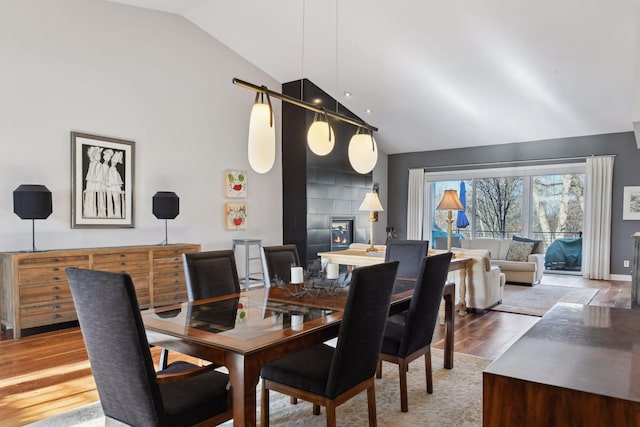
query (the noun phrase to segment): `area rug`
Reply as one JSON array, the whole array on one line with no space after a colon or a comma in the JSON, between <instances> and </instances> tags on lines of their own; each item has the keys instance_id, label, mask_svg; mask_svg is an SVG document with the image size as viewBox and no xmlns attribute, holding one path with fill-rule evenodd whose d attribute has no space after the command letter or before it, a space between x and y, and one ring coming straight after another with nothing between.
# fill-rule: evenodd
<instances>
[{"instance_id":1,"label":"area rug","mask_svg":"<svg viewBox=\"0 0 640 427\"><path fill-rule=\"evenodd\" d=\"M537 316L542 316L558 302L562 302L582 304L588 304L598 292L598 289L565 287L549 285L536 285L532 286L512 285L507 284L504 288L502 303L492 308L492 310Z\"/></svg>"},{"instance_id":2,"label":"area rug","mask_svg":"<svg viewBox=\"0 0 640 427\"><path fill-rule=\"evenodd\" d=\"M397 365L383 363L383 377L376 381L376 397L378 426L415 426L420 425L460 427L482 427L482 372L492 360L456 353L454 357L454 368L450 370L443 368L443 351L438 349L432 349L434 387L434 393L430 395L426 393L426 389L423 359L416 360L410 366L408 380L409 413L401 413L400 407ZM270 392L270 424L276 426L326 426L324 408L320 416L313 416L311 404L301 401L296 405L290 404L288 396L274 392ZM30 425L32 427L91 427L104 426L104 419L99 403L94 403ZM366 393L364 392L337 408L338 425L351 426L368 426ZM231 426L233 421L229 421L223 426ZM258 403L260 393L258 388Z\"/></svg>"}]
</instances>

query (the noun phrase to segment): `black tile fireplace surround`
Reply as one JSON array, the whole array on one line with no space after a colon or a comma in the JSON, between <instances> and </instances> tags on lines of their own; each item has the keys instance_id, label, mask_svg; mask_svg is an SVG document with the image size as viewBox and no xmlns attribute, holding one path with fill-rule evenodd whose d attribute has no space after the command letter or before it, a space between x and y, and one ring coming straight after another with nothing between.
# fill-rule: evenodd
<instances>
[{"instance_id":1,"label":"black tile fireplace surround","mask_svg":"<svg viewBox=\"0 0 640 427\"><path fill-rule=\"evenodd\" d=\"M317 253L332 250L332 218L353 220L352 236L353 242L369 243L369 214L358 210L366 193L372 191L372 173L361 175L354 171L348 160L348 144L352 135L356 132L356 127L336 120L331 122L335 136L335 147L328 156L317 156L310 151L306 143L306 133L314 118L314 113L287 103L282 104L282 159L283 181L283 242L296 244L302 263L317 260ZM336 112L336 101L312 83L305 79L303 92L300 80L284 84L282 93L299 99L302 91L305 101L312 102ZM360 119L341 105L337 104L338 113Z\"/></svg>"}]
</instances>

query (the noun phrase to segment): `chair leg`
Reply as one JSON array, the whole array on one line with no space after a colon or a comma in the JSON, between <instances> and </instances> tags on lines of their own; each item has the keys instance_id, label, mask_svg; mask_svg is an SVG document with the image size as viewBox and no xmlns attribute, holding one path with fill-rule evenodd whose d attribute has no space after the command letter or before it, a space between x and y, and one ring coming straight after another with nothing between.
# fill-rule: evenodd
<instances>
[{"instance_id":1,"label":"chair leg","mask_svg":"<svg viewBox=\"0 0 640 427\"><path fill-rule=\"evenodd\" d=\"M158 366L158 370L163 370L167 368L168 364L168 349L162 347L161 351Z\"/></svg>"},{"instance_id":2,"label":"chair leg","mask_svg":"<svg viewBox=\"0 0 640 427\"><path fill-rule=\"evenodd\" d=\"M269 427L269 389L266 388L264 380L262 383L261 404L261 427Z\"/></svg>"},{"instance_id":3,"label":"chair leg","mask_svg":"<svg viewBox=\"0 0 640 427\"><path fill-rule=\"evenodd\" d=\"M425 371L426 375L427 393L432 394L433 392L433 384L432 371L431 354L429 350L425 355Z\"/></svg>"},{"instance_id":4,"label":"chair leg","mask_svg":"<svg viewBox=\"0 0 640 427\"><path fill-rule=\"evenodd\" d=\"M407 371L408 365L404 359L399 359L399 375L400 387L401 409L402 412L408 412L408 403L407 380Z\"/></svg>"},{"instance_id":5,"label":"chair leg","mask_svg":"<svg viewBox=\"0 0 640 427\"><path fill-rule=\"evenodd\" d=\"M326 426L329 427L336 427L337 422L336 417L336 408L334 403L329 401L326 407Z\"/></svg>"},{"instance_id":6,"label":"chair leg","mask_svg":"<svg viewBox=\"0 0 640 427\"><path fill-rule=\"evenodd\" d=\"M382 374L382 361L380 358L378 361L376 372L376 378L381 378Z\"/></svg>"},{"instance_id":7,"label":"chair leg","mask_svg":"<svg viewBox=\"0 0 640 427\"><path fill-rule=\"evenodd\" d=\"M316 404L313 404L313 415L320 415L321 410L320 409L320 405Z\"/></svg>"},{"instance_id":8,"label":"chair leg","mask_svg":"<svg viewBox=\"0 0 640 427\"><path fill-rule=\"evenodd\" d=\"M376 403L375 390L375 386L372 382L372 386L367 389L368 405L369 425L371 427L376 427L377 425Z\"/></svg>"}]
</instances>

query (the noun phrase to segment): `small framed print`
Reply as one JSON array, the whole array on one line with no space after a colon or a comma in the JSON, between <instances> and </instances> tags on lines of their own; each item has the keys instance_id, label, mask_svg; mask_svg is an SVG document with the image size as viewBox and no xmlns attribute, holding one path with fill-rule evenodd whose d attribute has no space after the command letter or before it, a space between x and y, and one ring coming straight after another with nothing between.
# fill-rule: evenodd
<instances>
[{"instance_id":1,"label":"small framed print","mask_svg":"<svg viewBox=\"0 0 640 427\"><path fill-rule=\"evenodd\" d=\"M71 132L71 164L72 168L71 179L71 228L134 228L133 206L134 200L133 194L134 186L134 164L135 146L133 141L129 141L75 132Z\"/></svg>"},{"instance_id":2,"label":"small framed print","mask_svg":"<svg viewBox=\"0 0 640 427\"><path fill-rule=\"evenodd\" d=\"M640 186L624 186L623 207L623 220L640 220Z\"/></svg>"},{"instance_id":3,"label":"small framed print","mask_svg":"<svg viewBox=\"0 0 640 427\"><path fill-rule=\"evenodd\" d=\"M229 198L247 198L247 175L246 171L238 170L225 170L225 180L226 196Z\"/></svg>"},{"instance_id":4,"label":"small framed print","mask_svg":"<svg viewBox=\"0 0 640 427\"><path fill-rule=\"evenodd\" d=\"M242 230L247 229L247 203L225 203L225 224L227 230Z\"/></svg>"}]
</instances>

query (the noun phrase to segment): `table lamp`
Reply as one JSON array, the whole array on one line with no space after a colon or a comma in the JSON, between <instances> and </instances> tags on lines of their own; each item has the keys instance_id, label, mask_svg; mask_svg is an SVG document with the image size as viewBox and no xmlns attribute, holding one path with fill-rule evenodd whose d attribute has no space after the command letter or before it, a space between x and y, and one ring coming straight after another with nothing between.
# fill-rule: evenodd
<instances>
[{"instance_id":1,"label":"table lamp","mask_svg":"<svg viewBox=\"0 0 640 427\"><path fill-rule=\"evenodd\" d=\"M374 192L371 192L366 194L364 199L362 203L359 208L360 211L369 211L370 213L369 219L370 223L370 246L367 250L367 252L376 251L378 250L374 247L374 224L377 220L375 212L381 211L385 211L384 210L379 199L378 194Z\"/></svg>"},{"instance_id":2,"label":"table lamp","mask_svg":"<svg viewBox=\"0 0 640 427\"><path fill-rule=\"evenodd\" d=\"M35 239L35 219L45 219L49 217L52 212L52 195L45 185L21 185L13 191L14 213L18 215L21 219L32 219L32 252L36 252Z\"/></svg>"},{"instance_id":3,"label":"table lamp","mask_svg":"<svg viewBox=\"0 0 640 427\"><path fill-rule=\"evenodd\" d=\"M436 209L439 210L448 210L447 227L447 252L451 252L452 225L453 221L452 212L454 209L455 211L464 210L464 207L461 203L458 197L456 190L445 190L443 197Z\"/></svg>"},{"instance_id":4,"label":"table lamp","mask_svg":"<svg viewBox=\"0 0 640 427\"><path fill-rule=\"evenodd\" d=\"M165 239L163 245L168 245L167 219L175 219L179 213L179 198L174 192L164 191L158 191L153 197L153 202L152 209L153 213L156 218L165 220Z\"/></svg>"}]
</instances>

